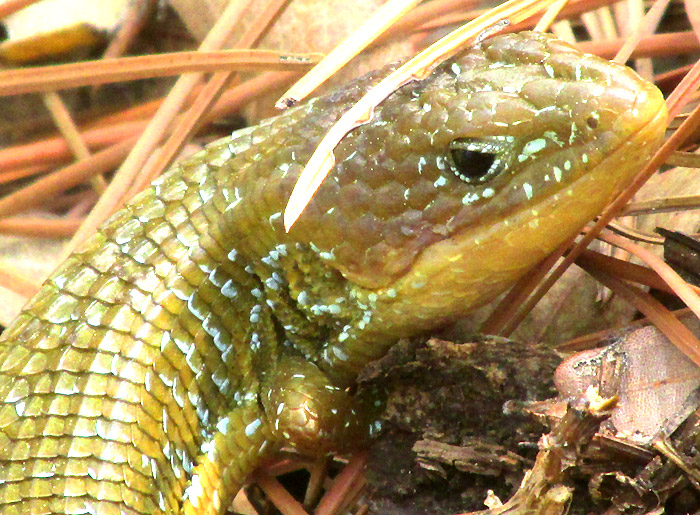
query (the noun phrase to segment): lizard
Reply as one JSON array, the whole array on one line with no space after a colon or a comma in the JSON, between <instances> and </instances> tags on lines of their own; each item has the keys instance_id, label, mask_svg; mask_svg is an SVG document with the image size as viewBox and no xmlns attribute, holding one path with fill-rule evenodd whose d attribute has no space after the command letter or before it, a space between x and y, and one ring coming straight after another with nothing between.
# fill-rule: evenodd
<instances>
[{"instance_id":1,"label":"lizard","mask_svg":"<svg viewBox=\"0 0 700 515\"><path fill-rule=\"evenodd\" d=\"M324 133L370 87L395 68L395 64L209 145L204 151L177 164L110 219L57 269L4 333L0 345L0 515L53 514L221 515L259 462L286 444L308 453L324 453L366 441L376 430L372 415L378 400L351 395L356 376L367 363L383 356L399 338L430 332L496 297L603 209L657 148L665 131L666 111L661 92L630 69L581 52L548 34L524 32L491 37L438 66L428 78L401 86L376 109L372 120L348 133L335 150L335 166L289 234L283 230L282 210L299 174Z\"/></svg>"}]
</instances>

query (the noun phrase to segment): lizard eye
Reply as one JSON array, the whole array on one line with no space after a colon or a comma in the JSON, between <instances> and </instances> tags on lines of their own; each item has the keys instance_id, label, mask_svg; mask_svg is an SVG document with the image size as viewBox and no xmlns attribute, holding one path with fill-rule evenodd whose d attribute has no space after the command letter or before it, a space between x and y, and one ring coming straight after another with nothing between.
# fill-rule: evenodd
<instances>
[{"instance_id":1,"label":"lizard eye","mask_svg":"<svg viewBox=\"0 0 700 515\"><path fill-rule=\"evenodd\" d=\"M492 142L472 139L459 139L451 142L448 157L448 162L453 173L462 180L468 183L482 183L487 181L500 172L504 168L502 159L498 156L500 148Z\"/></svg>"}]
</instances>

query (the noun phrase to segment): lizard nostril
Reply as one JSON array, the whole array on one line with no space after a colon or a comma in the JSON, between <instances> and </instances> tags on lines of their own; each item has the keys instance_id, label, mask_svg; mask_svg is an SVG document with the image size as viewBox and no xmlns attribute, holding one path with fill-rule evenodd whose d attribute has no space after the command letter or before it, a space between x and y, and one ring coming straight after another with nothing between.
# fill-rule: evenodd
<instances>
[{"instance_id":1,"label":"lizard nostril","mask_svg":"<svg viewBox=\"0 0 700 515\"><path fill-rule=\"evenodd\" d=\"M586 122L589 128L594 129L598 128L599 123L598 118L592 115L587 118Z\"/></svg>"}]
</instances>

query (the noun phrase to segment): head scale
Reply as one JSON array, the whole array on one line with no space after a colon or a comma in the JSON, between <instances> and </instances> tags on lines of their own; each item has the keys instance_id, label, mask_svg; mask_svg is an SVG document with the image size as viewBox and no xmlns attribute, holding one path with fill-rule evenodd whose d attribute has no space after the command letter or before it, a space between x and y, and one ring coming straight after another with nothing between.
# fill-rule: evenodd
<instances>
[{"instance_id":1,"label":"head scale","mask_svg":"<svg viewBox=\"0 0 700 515\"><path fill-rule=\"evenodd\" d=\"M596 215L656 148L665 127L665 106L660 92L629 69L580 52L552 36L539 33L521 33L493 37L440 66L428 79L402 87L377 108L373 121L349 133L336 150L336 166L310 206L315 212L313 224L300 223L296 237L310 241L330 258L327 262L363 291L379 297L378 305L388 312L384 319L417 318L408 325L439 323L491 299Z\"/></svg>"}]
</instances>

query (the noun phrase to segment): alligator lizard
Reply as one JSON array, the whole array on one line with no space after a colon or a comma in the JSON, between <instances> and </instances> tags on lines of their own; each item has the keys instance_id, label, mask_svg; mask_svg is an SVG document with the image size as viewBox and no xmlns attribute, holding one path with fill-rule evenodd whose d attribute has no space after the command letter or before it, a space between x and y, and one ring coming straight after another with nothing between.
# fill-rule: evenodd
<instances>
[{"instance_id":1,"label":"alligator lizard","mask_svg":"<svg viewBox=\"0 0 700 515\"><path fill-rule=\"evenodd\" d=\"M283 231L281 211L298 175L323 134L343 112L388 70L375 72L334 93L309 102L217 142L173 168L122 209L57 270L4 333L0 348L0 515L53 514L221 514L257 463L285 443L306 452L327 452L364 439L372 432L372 399L356 399L348 392L359 370L402 337L429 331L492 299L599 212L656 148L665 129L665 104L658 90L628 69L580 52L546 34L523 33L493 37L438 67L429 78L402 86L378 107L371 122L350 132L336 149L336 167L288 235Z\"/></svg>"}]
</instances>

